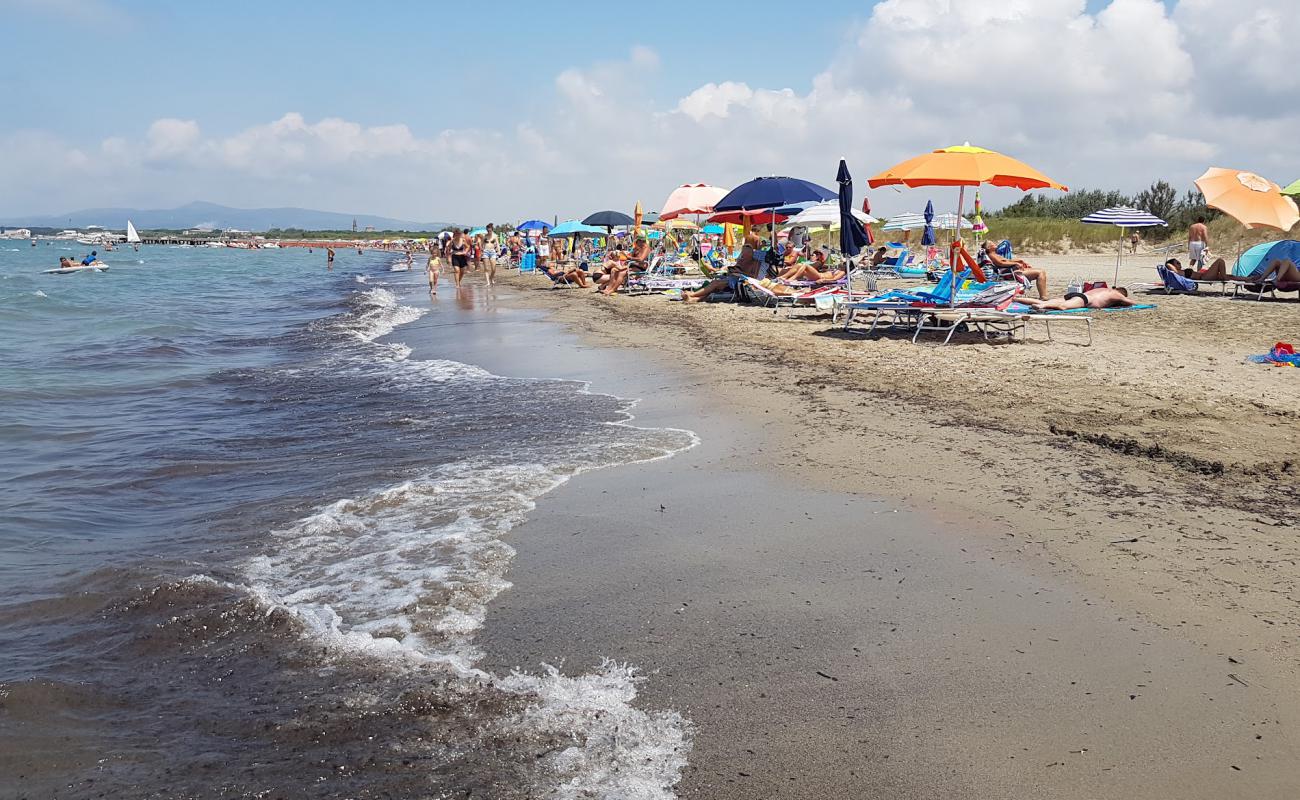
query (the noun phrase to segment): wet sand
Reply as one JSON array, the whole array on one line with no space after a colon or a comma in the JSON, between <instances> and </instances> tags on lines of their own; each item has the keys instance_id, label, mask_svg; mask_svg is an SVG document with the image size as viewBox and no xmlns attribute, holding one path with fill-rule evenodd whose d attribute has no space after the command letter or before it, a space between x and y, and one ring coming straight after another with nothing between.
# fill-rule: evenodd
<instances>
[{"instance_id":1,"label":"wet sand","mask_svg":"<svg viewBox=\"0 0 1300 800\"><path fill-rule=\"evenodd\" d=\"M1296 451L1293 431L1247 422L1236 445L1213 449L1209 434L1169 436L1141 405L1159 399L1211 431L1231 429L1231 412L1187 397L1212 390L1225 400L1253 391L1262 421L1295 418L1280 372L1222 357L1224 376L1178 382L1150 364L1208 341L1208 333L1167 342L1130 314L1099 321L1095 349L1053 344L919 348L894 340L867 342L825 335L828 324L738 307L682 308L658 298L596 298L519 278L505 305L546 308L582 336L535 342L603 390L644 398L637 421L696 429L703 444L670 460L584 475L542 499L529 522L515 531L514 588L494 601L481 641L495 667L553 662L574 673L610 656L648 671L639 704L683 711L696 725L694 752L678 793L688 797L897 797L1294 796L1300 784L1290 756L1296 746L1294 620L1292 520L1267 497L1290 476L1284 455ZM1070 434L1057 423L1090 414L1119 418L1126 427L1115 438L1146 436L1161 452ZM528 374L519 347L498 347L494 372ZM1026 360L1079 367L1041 385ZM1106 370L1112 340L1131 351L1117 377ZM1191 325L1206 313L1189 305Z\"/></svg>"}]
</instances>

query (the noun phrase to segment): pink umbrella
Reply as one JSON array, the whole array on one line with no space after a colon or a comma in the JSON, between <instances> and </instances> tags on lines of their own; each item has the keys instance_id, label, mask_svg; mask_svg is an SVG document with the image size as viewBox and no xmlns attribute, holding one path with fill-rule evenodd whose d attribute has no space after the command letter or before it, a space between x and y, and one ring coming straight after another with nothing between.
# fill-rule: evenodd
<instances>
[{"instance_id":1,"label":"pink umbrella","mask_svg":"<svg viewBox=\"0 0 1300 800\"><path fill-rule=\"evenodd\" d=\"M674 190L667 199L659 215L659 219L666 221L685 215L712 214L714 205L726 195L728 190L723 188L700 183L683 185Z\"/></svg>"}]
</instances>

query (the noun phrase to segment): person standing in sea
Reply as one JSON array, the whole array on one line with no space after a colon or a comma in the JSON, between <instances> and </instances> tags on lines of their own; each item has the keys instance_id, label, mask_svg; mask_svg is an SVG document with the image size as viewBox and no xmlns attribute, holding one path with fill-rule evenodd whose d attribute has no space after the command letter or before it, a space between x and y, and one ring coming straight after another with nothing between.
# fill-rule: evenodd
<instances>
[{"instance_id":1,"label":"person standing in sea","mask_svg":"<svg viewBox=\"0 0 1300 800\"><path fill-rule=\"evenodd\" d=\"M436 240L432 240L427 245L428 254L426 265L426 271L430 289L430 294L436 297L437 291L437 285L439 274L439 256L440 248Z\"/></svg>"},{"instance_id":2,"label":"person standing in sea","mask_svg":"<svg viewBox=\"0 0 1300 800\"><path fill-rule=\"evenodd\" d=\"M450 247L451 258L456 288L460 289L466 269L468 269L472 247L465 229L457 229L453 236Z\"/></svg>"},{"instance_id":3,"label":"person standing in sea","mask_svg":"<svg viewBox=\"0 0 1300 800\"><path fill-rule=\"evenodd\" d=\"M327 270L332 271L335 256L335 252L332 247L327 247Z\"/></svg>"},{"instance_id":4,"label":"person standing in sea","mask_svg":"<svg viewBox=\"0 0 1300 800\"><path fill-rule=\"evenodd\" d=\"M494 223L488 223L484 237L483 250L485 264L486 286L493 286L497 261L499 254L499 244Z\"/></svg>"}]
</instances>

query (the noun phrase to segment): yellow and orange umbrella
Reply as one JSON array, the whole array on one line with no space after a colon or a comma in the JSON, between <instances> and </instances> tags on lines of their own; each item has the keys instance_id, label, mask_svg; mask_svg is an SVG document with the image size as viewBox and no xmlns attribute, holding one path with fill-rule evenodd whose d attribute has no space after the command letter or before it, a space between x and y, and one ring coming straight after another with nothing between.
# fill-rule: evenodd
<instances>
[{"instance_id":1,"label":"yellow and orange umbrella","mask_svg":"<svg viewBox=\"0 0 1300 800\"><path fill-rule=\"evenodd\" d=\"M1005 155L966 143L940 149L909 159L867 180L871 189L883 186L906 186L910 188L930 186L960 186L957 215L961 219L966 187L975 187L985 184L1002 187L1018 188L1024 191L1047 188L1068 191L1068 187L1053 180L1031 166ZM952 256L952 269L956 274L958 261L957 252L961 235L959 226Z\"/></svg>"},{"instance_id":2,"label":"yellow and orange umbrella","mask_svg":"<svg viewBox=\"0 0 1300 800\"><path fill-rule=\"evenodd\" d=\"M1254 173L1222 168L1212 167L1194 182L1204 196L1207 205L1218 209L1238 220L1248 229L1270 227L1285 231L1289 230L1300 221L1300 212L1292 199L1283 195L1278 185Z\"/></svg>"},{"instance_id":3,"label":"yellow and orange umbrella","mask_svg":"<svg viewBox=\"0 0 1300 800\"><path fill-rule=\"evenodd\" d=\"M1054 181L1035 169L1011 157L966 143L961 145L944 148L907 160L869 179L867 184L873 188L890 185L902 185L910 187L939 186L978 186L982 184L1018 188L1024 191L1048 188L1068 191L1067 187Z\"/></svg>"},{"instance_id":4,"label":"yellow and orange umbrella","mask_svg":"<svg viewBox=\"0 0 1300 800\"><path fill-rule=\"evenodd\" d=\"M644 215L643 209L640 201L637 201L634 211L634 224L635 234L639 236L640 235L642 223Z\"/></svg>"}]
</instances>

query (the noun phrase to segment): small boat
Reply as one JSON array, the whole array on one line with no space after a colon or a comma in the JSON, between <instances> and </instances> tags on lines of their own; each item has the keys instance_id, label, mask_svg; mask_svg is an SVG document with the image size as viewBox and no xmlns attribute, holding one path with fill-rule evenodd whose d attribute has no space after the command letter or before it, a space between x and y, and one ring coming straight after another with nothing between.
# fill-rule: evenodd
<instances>
[{"instance_id":1,"label":"small boat","mask_svg":"<svg viewBox=\"0 0 1300 800\"><path fill-rule=\"evenodd\" d=\"M139 246L141 239L132 222L128 219L127 224L126 242L132 245L134 250L138 252Z\"/></svg>"}]
</instances>

